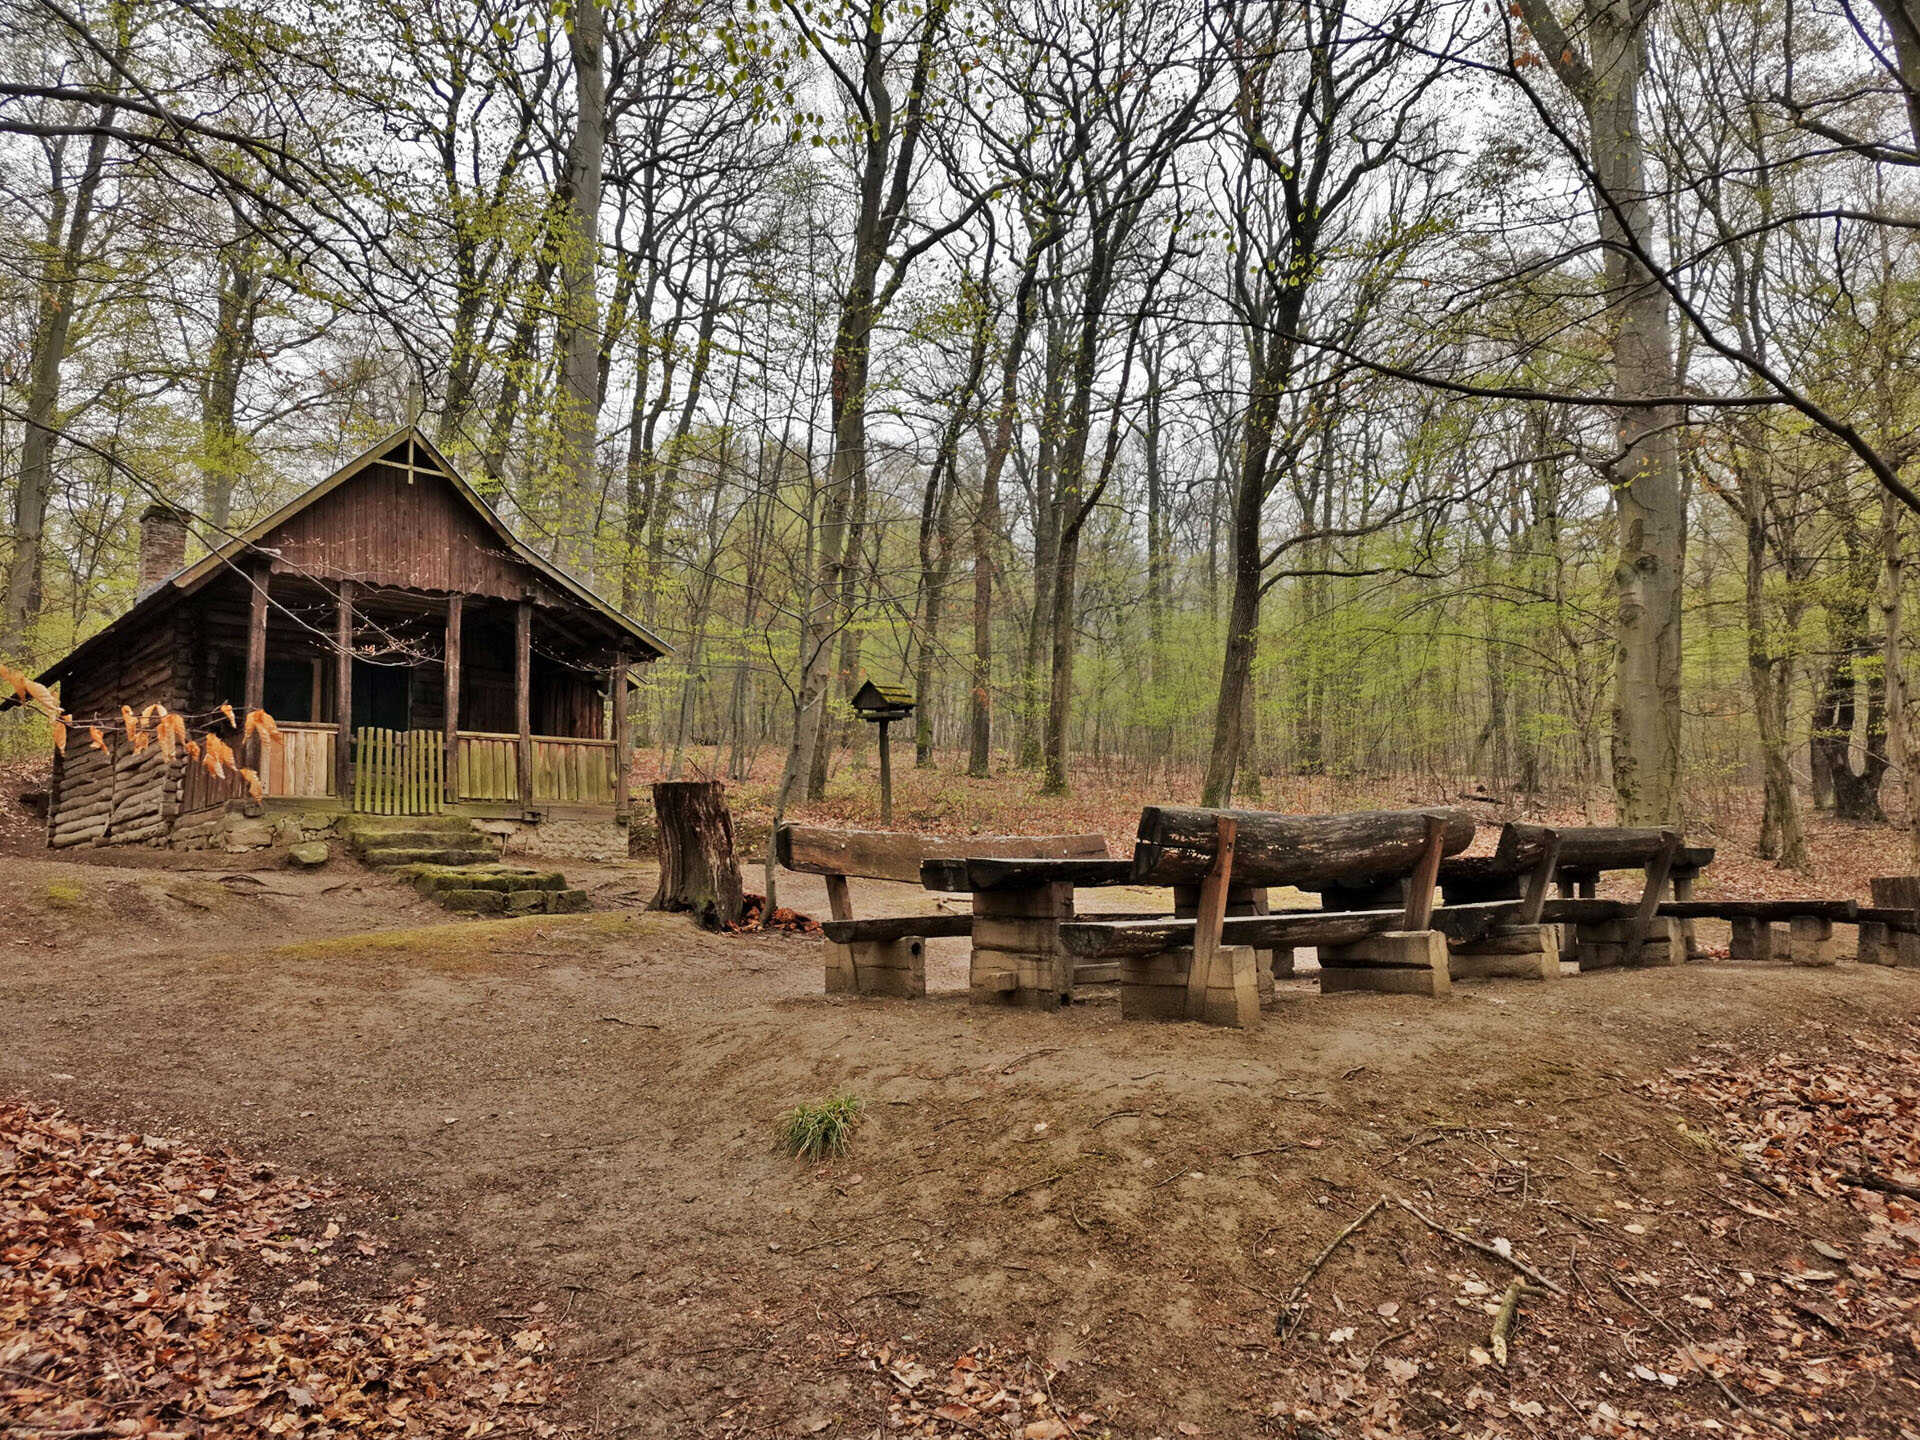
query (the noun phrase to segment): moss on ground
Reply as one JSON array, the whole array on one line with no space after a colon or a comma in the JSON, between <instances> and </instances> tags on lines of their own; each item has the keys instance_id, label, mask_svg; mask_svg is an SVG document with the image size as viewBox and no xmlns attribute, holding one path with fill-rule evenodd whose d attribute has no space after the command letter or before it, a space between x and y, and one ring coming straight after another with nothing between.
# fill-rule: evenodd
<instances>
[{"instance_id":1,"label":"moss on ground","mask_svg":"<svg viewBox=\"0 0 1920 1440\"><path fill-rule=\"evenodd\" d=\"M315 960L382 954L402 956L425 962L441 962L483 958L508 953L536 934L562 932L570 936L611 936L636 933L647 923L644 917L622 912L591 912L565 915L544 914L501 919L476 920L354 934L274 947L266 959Z\"/></svg>"},{"instance_id":2,"label":"moss on ground","mask_svg":"<svg viewBox=\"0 0 1920 1440\"><path fill-rule=\"evenodd\" d=\"M57 908L68 909L79 908L86 900L86 890L78 884L70 881L52 881L45 888L45 898L48 904Z\"/></svg>"}]
</instances>

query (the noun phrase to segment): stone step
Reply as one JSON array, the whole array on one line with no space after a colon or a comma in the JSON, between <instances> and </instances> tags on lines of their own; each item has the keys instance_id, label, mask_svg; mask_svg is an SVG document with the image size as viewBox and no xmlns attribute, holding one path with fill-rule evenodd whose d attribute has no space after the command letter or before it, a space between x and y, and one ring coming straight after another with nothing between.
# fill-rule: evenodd
<instances>
[{"instance_id":1,"label":"stone step","mask_svg":"<svg viewBox=\"0 0 1920 1440\"><path fill-rule=\"evenodd\" d=\"M438 890L434 895L445 907L459 913L498 914L579 913L591 908L587 892L575 889L534 889L508 890L467 888Z\"/></svg>"},{"instance_id":2,"label":"stone step","mask_svg":"<svg viewBox=\"0 0 1920 1440\"><path fill-rule=\"evenodd\" d=\"M431 849L465 848L490 855L498 854L493 846L473 831L431 830L409 828L357 833L350 837L350 844L362 851L373 848L408 848Z\"/></svg>"},{"instance_id":3,"label":"stone step","mask_svg":"<svg viewBox=\"0 0 1920 1440\"><path fill-rule=\"evenodd\" d=\"M343 833L354 835L372 835L393 831L425 831L442 834L474 832L470 818L460 815L407 815L385 816L350 813L339 822Z\"/></svg>"},{"instance_id":4,"label":"stone step","mask_svg":"<svg viewBox=\"0 0 1920 1440\"><path fill-rule=\"evenodd\" d=\"M392 873L412 881L423 894L452 889L537 890L559 890L567 888L564 875L558 871L539 871L528 868L502 866L497 863L463 866L419 864L396 867Z\"/></svg>"},{"instance_id":5,"label":"stone step","mask_svg":"<svg viewBox=\"0 0 1920 1440\"><path fill-rule=\"evenodd\" d=\"M364 863L376 869L389 870L418 865L460 866L497 860L490 848L482 849L464 846L433 848L414 846L367 846L358 852Z\"/></svg>"}]
</instances>

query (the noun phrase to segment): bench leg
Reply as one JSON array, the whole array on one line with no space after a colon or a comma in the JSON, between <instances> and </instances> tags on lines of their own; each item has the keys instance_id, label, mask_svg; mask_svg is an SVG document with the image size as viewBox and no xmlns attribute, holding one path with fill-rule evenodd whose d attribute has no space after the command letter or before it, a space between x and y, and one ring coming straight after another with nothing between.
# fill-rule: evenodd
<instances>
[{"instance_id":1,"label":"bench leg","mask_svg":"<svg viewBox=\"0 0 1920 1440\"><path fill-rule=\"evenodd\" d=\"M1774 958L1774 944L1773 927L1769 921L1746 917L1731 920L1730 958L1738 961L1771 962Z\"/></svg>"},{"instance_id":2,"label":"bench leg","mask_svg":"<svg viewBox=\"0 0 1920 1440\"><path fill-rule=\"evenodd\" d=\"M1222 946L1217 952L1197 1014L1190 1003L1188 981L1194 954L1192 947L1182 947L1146 957L1130 957L1119 962L1121 1013L1123 1020L1190 1020L1251 1030L1261 1024L1256 951L1246 946Z\"/></svg>"},{"instance_id":3,"label":"bench leg","mask_svg":"<svg viewBox=\"0 0 1920 1440\"><path fill-rule=\"evenodd\" d=\"M1560 978L1560 960L1557 927L1549 925L1516 926L1506 927L1480 939L1453 948L1449 958L1450 976L1456 980L1470 978L1513 978L1548 980Z\"/></svg>"},{"instance_id":4,"label":"bench leg","mask_svg":"<svg viewBox=\"0 0 1920 1440\"><path fill-rule=\"evenodd\" d=\"M1348 945L1321 947L1320 987L1322 994L1358 990L1416 994L1436 997L1451 994L1449 953L1445 935L1438 930L1385 932Z\"/></svg>"},{"instance_id":5,"label":"bench leg","mask_svg":"<svg viewBox=\"0 0 1920 1440\"><path fill-rule=\"evenodd\" d=\"M1690 918L1679 921L1685 961L1692 964L1701 959L1701 950L1696 931L1696 922ZM1673 876L1671 880L1672 898L1679 903L1693 900L1693 874Z\"/></svg>"},{"instance_id":6,"label":"bench leg","mask_svg":"<svg viewBox=\"0 0 1920 1440\"><path fill-rule=\"evenodd\" d=\"M826 943L825 986L827 994L852 994L920 998L926 995L924 937L905 937L892 941L864 941L847 944Z\"/></svg>"},{"instance_id":7,"label":"bench leg","mask_svg":"<svg viewBox=\"0 0 1920 1440\"><path fill-rule=\"evenodd\" d=\"M1833 920L1818 916L1794 916L1789 923L1789 956L1791 963L1797 966L1830 966L1838 963Z\"/></svg>"},{"instance_id":8,"label":"bench leg","mask_svg":"<svg viewBox=\"0 0 1920 1440\"><path fill-rule=\"evenodd\" d=\"M1056 1008L1072 996L1073 961L1060 946L1059 925L1073 916L1073 886L1056 882L1019 890L974 893L970 986L972 1001L1044 1009Z\"/></svg>"},{"instance_id":9,"label":"bench leg","mask_svg":"<svg viewBox=\"0 0 1920 1440\"><path fill-rule=\"evenodd\" d=\"M1889 926L1879 922L1862 922L1858 927L1857 936L1856 961L1861 964L1890 966L1896 963Z\"/></svg>"},{"instance_id":10,"label":"bench leg","mask_svg":"<svg viewBox=\"0 0 1920 1440\"><path fill-rule=\"evenodd\" d=\"M1581 972L1618 967L1623 964L1632 924L1629 918L1594 922L1581 922L1575 926L1578 965ZM1648 927L1640 952L1638 966L1661 966L1682 963L1685 953L1685 942L1677 921L1667 917L1655 917Z\"/></svg>"}]
</instances>

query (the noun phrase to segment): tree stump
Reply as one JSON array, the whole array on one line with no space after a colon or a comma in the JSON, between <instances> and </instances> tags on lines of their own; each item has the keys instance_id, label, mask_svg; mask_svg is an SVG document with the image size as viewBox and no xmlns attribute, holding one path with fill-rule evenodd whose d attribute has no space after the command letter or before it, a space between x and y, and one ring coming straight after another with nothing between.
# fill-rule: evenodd
<instances>
[{"instance_id":1,"label":"tree stump","mask_svg":"<svg viewBox=\"0 0 1920 1440\"><path fill-rule=\"evenodd\" d=\"M692 913L701 924L715 929L740 922L744 913L743 885L734 845L733 829L723 784L714 781L656 782L652 787L658 822L661 878L650 908Z\"/></svg>"}]
</instances>

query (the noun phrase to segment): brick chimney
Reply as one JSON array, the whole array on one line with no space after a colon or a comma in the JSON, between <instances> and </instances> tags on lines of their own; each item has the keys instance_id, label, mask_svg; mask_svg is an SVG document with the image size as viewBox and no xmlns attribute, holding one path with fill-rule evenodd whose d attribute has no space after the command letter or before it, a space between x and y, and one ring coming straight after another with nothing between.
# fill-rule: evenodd
<instances>
[{"instance_id":1,"label":"brick chimney","mask_svg":"<svg viewBox=\"0 0 1920 1440\"><path fill-rule=\"evenodd\" d=\"M139 596L144 597L184 566L188 530L187 513L166 503L154 503L140 516Z\"/></svg>"}]
</instances>

